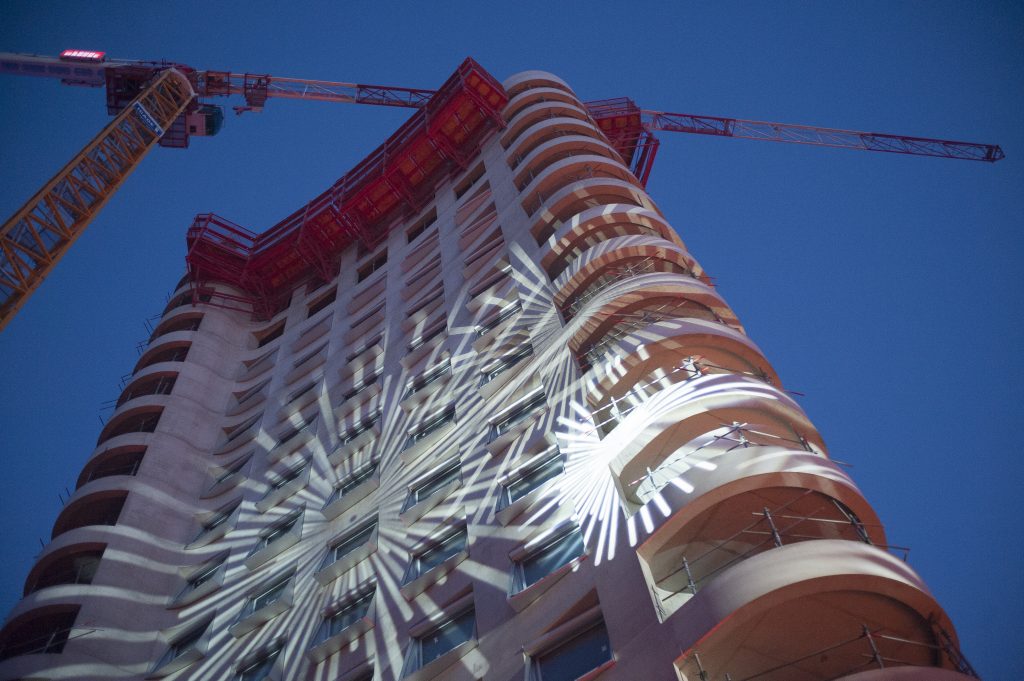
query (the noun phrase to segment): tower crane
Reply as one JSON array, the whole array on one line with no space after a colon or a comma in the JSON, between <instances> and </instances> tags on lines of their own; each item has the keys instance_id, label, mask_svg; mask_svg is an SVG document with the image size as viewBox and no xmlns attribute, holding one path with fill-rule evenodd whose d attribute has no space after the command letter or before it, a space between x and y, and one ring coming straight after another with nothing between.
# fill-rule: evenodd
<instances>
[{"instance_id":1,"label":"tower crane","mask_svg":"<svg viewBox=\"0 0 1024 681\"><path fill-rule=\"evenodd\" d=\"M186 149L192 136L214 136L223 124L223 109L207 101L211 97L240 96L245 104L233 107L237 114L262 110L270 97L414 108L426 107L435 90L276 77L271 75L200 70L175 62L110 59L102 52L66 49L58 57L0 53L0 73L53 78L68 86L105 87L107 110L115 118L0 228L0 327L1 331L154 145ZM999 146L994 145L647 110L625 97L586 103L591 116L642 184L647 183L660 142L654 132L676 132L991 162L1005 157Z\"/></svg>"}]
</instances>

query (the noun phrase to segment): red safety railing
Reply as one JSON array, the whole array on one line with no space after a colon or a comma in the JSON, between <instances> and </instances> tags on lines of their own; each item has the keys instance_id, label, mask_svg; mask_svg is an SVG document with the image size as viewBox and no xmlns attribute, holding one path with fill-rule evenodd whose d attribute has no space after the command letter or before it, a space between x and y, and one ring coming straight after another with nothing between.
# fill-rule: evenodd
<instances>
[{"instance_id":1,"label":"red safety railing","mask_svg":"<svg viewBox=\"0 0 1024 681\"><path fill-rule=\"evenodd\" d=\"M286 303L293 289L309 278L333 279L342 250L359 241L371 249L387 237L387 227L397 215L417 213L431 198L435 184L445 175L456 173L466 168L484 134L504 124L500 115L508 97L499 83L472 59L466 59L431 99L388 139L323 193L260 235L211 214L198 215L188 233L187 263L195 291L216 280L244 291L257 315L265 318Z\"/></svg>"}]
</instances>

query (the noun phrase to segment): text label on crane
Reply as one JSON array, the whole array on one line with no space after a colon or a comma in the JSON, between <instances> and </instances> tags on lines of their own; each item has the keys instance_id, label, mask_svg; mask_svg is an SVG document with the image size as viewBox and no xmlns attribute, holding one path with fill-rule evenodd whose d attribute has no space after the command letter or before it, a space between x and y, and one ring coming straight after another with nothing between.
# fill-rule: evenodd
<instances>
[{"instance_id":1,"label":"text label on crane","mask_svg":"<svg viewBox=\"0 0 1024 681\"><path fill-rule=\"evenodd\" d=\"M134 111L146 126L152 130L157 137L162 137L165 131L157 122L155 119L140 102L135 102L133 106Z\"/></svg>"}]
</instances>

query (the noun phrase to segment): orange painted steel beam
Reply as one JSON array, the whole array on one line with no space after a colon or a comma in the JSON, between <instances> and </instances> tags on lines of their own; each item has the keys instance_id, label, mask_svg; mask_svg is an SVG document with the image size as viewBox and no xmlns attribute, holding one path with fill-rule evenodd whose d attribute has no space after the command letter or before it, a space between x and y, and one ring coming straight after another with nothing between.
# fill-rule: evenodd
<instances>
[{"instance_id":1,"label":"orange painted steel beam","mask_svg":"<svg viewBox=\"0 0 1024 681\"><path fill-rule=\"evenodd\" d=\"M78 154L0 228L0 331L8 323L146 154L196 96L187 78L175 69L167 69L158 73L152 82Z\"/></svg>"}]
</instances>

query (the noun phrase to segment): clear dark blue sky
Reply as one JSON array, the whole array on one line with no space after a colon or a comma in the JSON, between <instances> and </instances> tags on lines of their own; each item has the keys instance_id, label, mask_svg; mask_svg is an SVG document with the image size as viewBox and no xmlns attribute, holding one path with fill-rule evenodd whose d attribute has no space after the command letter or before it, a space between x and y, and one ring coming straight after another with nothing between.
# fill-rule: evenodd
<instances>
[{"instance_id":1,"label":"clear dark blue sky","mask_svg":"<svg viewBox=\"0 0 1024 681\"><path fill-rule=\"evenodd\" d=\"M1017 501L1022 485L1024 229L1024 6L1020 2L782 3L502 3L325 3L283 12L279 3L7 2L0 6L0 50L52 54L69 47L106 50L113 57L175 60L201 68L424 87L437 87L468 54L501 79L526 68L546 69L564 77L584 100L628 95L647 108L999 143L1008 157L996 165L665 134L649 190L791 389L806 393L802 402L837 458L853 463L853 475L886 523L891 543L911 546L911 560L957 624L965 652L987 680L1016 677L1024 669L1019 632L1024 616L1024 522ZM0 489L4 544L0 576L0 610L7 613L36 554L100 429L101 403L116 398L118 378L132 370L145 319L161 312L165 296L183 272L184 233L195 213L213 211L258 231L270 226L333 182L404 120L404 111L331 104L271 101L264 113L230 119L218 138L194 140L191 150L154 150L0 338L0 444L5 470ZM106 123L102 92L6 76L0 84L0 213L11 214Z\"/></svg>"}]
</instances>

